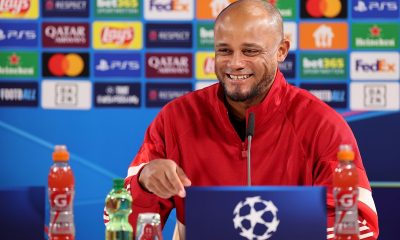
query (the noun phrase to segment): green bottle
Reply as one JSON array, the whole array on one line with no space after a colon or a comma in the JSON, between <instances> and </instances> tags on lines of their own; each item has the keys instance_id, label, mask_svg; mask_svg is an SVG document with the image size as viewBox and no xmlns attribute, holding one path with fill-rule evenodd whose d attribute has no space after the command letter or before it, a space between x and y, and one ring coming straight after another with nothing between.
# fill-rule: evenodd
<instances>
[{"instance_id":1,"label":"green bottle","mask_svg":"<svg viewBox=\"0 0 400 240\"><path fill-rule=\"evenodd\" d=\"M124 187L124 179L118 178L113 180L113 188L107 196L105 202L107 212L109 216L109 221L106 227L106 233L105 240L132 240L133 236L133 229L128 220L128 217L132 210L131 207L132 202L132 198L130 194Z\"/></svg>"}]
</instances>

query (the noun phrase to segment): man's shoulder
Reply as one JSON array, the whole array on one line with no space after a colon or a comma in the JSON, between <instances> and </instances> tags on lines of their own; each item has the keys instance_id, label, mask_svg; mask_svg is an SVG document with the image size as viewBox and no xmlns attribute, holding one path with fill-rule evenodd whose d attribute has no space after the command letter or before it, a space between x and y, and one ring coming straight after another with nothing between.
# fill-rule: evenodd
<instances>
[{"instance_id":1,"label":"man's shoulder","mask_svg":"<svg viewBox=\"0 0 400 240\"><path fill-rule=\"evenodd\" d=\"M320 121L324 119L328 119L334 121L341 121L342 119L341 115L337 111L321 100L308 91L294 86L290 86L288 92L287 96L286 113L289 118L305 118L312 119L316 121Z\"/></svg>"}]
</instances>

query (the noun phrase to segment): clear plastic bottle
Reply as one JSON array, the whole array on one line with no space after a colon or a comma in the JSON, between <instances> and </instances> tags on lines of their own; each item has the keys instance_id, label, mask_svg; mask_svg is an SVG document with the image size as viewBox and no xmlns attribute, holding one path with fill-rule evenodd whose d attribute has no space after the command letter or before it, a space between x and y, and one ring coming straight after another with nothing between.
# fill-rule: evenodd
<instances>
[{"instance_id":1,"label":"clear plastic bottle","mask_svg":"<svg viewBox=\"0 0 400 240\"><path fill-rule=\"evenodd\" d=\"M338 158L339 162L335 170L333 177L333 191L335 202L335 222L334 231L336 240L359 240L358 207L358 173L353 161L354 159L354 154L351 145L344 144L339 146Z\"/></svg>"},{"instance_id":2,"label":"clear plastic bottle","mask_svg":"<svg viewBox=\"0 0 400 240\"><path fill-rule=\"evenodd\" d=\"M53 162L48 177L48 192L50 204L50 222L48 232L49 240L75 240L75 229L73 213L74 183L74 178L72 170L69 164L69 153L65 145L56 145L52 154Z\"/></svg>"},{"instance_id":3,"label":"clear plastic bottle","mask_svg":"<svg viewBox=\"0 0 400 240\"><path fill-rule=\"evenodd\" d=\"M124 187L124 179L118 178L113 180L113 188L107 196L105 202L106 207L106 211L109 216L109 221L106 226L106 233L105 240L133 240L133 229L128 220L129 215L131 211L132 198L130 194Z\"/></svg>"}]
</instances>

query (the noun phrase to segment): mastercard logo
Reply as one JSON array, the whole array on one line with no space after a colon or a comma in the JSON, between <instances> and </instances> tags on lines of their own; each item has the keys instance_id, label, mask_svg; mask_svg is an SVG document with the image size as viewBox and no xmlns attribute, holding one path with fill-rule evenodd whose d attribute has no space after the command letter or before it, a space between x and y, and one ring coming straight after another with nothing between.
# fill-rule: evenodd
<instances>
[{"instance_id":1,"label":"mastercard logo","mask_svg":"<svg viewBox=\"0 0 400 240\"><path fill-rule=\"evenodd\" d=\"M44 76L67 77L79 77L88 75L88 71L86 66L88 61L88 53L56 53L54 54L44 53L43 59L47 64L43 71Z\"/></svg>"},{"instance_id":2,"label":"mastercard logo","mask_svg":"<svg viewBox=\"0 0 400 240\"><path fill-rule=\"evenodd\" d=\"M321 17L332 18L337 17L341 12L343 7L342 2L339 0L307 0L305 7L305 9L308 14L309 15L314 18L323 18Z\"/></svg>"}]
</instances>

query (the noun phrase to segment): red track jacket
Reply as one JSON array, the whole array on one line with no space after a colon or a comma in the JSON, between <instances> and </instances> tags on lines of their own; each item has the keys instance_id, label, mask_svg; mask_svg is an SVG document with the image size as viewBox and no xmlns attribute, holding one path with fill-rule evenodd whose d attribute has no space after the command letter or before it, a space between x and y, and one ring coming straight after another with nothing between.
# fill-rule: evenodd
<instances>
[{"instance_id":1,"label":"red track jacket","mask_svg":"<svg viewBox=\"0 0 400 240\"><path fill-rule=\"evenodd\" d=\"M352 144L356 157L354 162L359 172L360 183L359 194L360 239L376 239L379 232L377 215L369 184L356 141L351 130L345 121L339 114L324 103L306 91L289 85L278 70L273 84L266 98L258 105L246 110L246 121L250 112L255 112L255 132L252 142L252 185L321 185L327 187L328 239L333 238L334 206L332 191L332 175L337 163L337 152L339 144ZM130 222L135 228L138 212L159 212L164 225L171 210L175 207L178 220L184 224L184 203L182 198L176 197L166 200L144 191L138 183L137 177L142 167L152 159L165 158L174 160L185 172L194 186L247 185L246 155L247 141L242 142L229 120L228 112L224 102L223 88L217 83L207 88L190 93L171 102L165 106L147 129L144 142L134 160L130 165L125 183L133 198L133 212L130 217Z\"/></svg>"}]
</instances>

